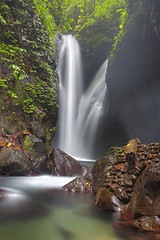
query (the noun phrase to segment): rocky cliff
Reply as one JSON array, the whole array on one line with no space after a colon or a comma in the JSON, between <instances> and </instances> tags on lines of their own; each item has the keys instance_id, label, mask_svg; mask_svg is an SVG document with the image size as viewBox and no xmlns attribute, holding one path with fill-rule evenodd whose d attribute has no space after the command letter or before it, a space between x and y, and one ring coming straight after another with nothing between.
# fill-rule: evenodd
<instances>
[{"instance_id":1,"label":"rocky cliff","mask_svg":"<svg viewBox=\"0 0 160 240\"><path fill-rule=\"evenodd\" d=\"M26 1L22 1L2 0L0 4L0 100L0 134L13 134L22 133L22 131L28 131L41 138L44 142L48 143L52 139L55 128L57 113L56 97L57 93L57 81L55 75L55 70L54 49L50 42L49 36L43 22L38 15L32 0Z\"/></svg>"},{"instance_id":2,"label":"rocky cliff","mask_svg":"<svg viewBox=\"0 0 160 240\"><path fill-rule=\"evenodd\" d=\"M124 34L118 43L115 50L110 58L107 79L110 102L110 108L106 125L106 135L108 139L108 145L113 145L122 144L127 140L134 137L139 137L144 142L148 143L154 141L159 141L159 137L160 129L159 125L160 117L160 113L158 110L160 107L159 95L160 91L160 70L159 66L160 52L160 10L159 1L133 1L129 0L129 4L128 15L130 19L126 26Z\"/></svg>"}]
</instances>

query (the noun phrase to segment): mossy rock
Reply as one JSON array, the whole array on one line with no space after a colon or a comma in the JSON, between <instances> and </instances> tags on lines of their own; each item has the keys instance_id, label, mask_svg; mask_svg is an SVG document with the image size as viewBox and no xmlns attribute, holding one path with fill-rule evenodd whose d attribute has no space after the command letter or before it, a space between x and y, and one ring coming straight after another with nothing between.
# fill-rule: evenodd
<instances>
[{"instance_id":1,"label":"mossy rock","mask_svg":"<svg viewBox=\"0 0 160 240\"><path fill-rule=\"evenodd\" d=\"M31 135L27 134L29 135L24 135L24 137L22 141L22 148L27 154L30 158L32 163L33 170L38 172L39 173L47 173L48 171L48 167L47 169L48 163L48 159L47 150L42 140L33 135Z\"/></svg>"}]
</instances>

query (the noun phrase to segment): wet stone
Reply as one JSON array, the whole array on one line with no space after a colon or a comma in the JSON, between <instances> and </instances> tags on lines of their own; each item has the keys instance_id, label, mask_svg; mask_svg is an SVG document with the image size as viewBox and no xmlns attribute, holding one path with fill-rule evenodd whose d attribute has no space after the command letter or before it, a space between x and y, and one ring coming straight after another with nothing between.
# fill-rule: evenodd
<instances>
[{"instance_id":1,"label":"wet stone","mask_svg":"<svg viewBox=\"0 0 160 240\"><path fill-rule=\"evenodd\" d=\"M137 151L140 152L144 151L143 150L142 147L137 147Z\"/></svg>"},{"instance_id":2,"label":"wet stone","mask_svg":"<svg viewBox=\"0 0 160 240\"><path fill-rule=\"evenodd\" d=\"M115 183L119 182L118 181L118 180L117 176L113 176L112 182Z\"/></svg>"},{"instance_id":3,"label":"wet stone","mask_svg":"<svg viewBox=\"0 0 160 240\"><path fill-rule=\"evenodd\" d=\"M147 159L152 159L152 154L148 154L147 157Z\"/></svg>"},{"instance_id":4,"label":"wet stone","mask_svg":"<svg viewBox=\"0 0 160 240\"><path fill-rule=\"evenodd\" d=\"M137 168L142 169L146 166L146 163L142 162L138 162L136 166Z\"/></svg>"},{"instance_id":5,"label":"wet stone","mask_svg":"<svg viewBox=\"0 0 160 240\"><path fill-rule=\"evenodd\" d=\"M132 193L133 192L133 188L126 188L126 192L128 193Z\"/></svg>"},{"instance_id":6,"label":"wet stone","mask_svg":"<svg viewBox=\"0 0 160 240\"><path fill-rule=\"evenodd\" d=\"M136 177L134 174L131 174L130 177L131 181L134 182L135 182L137 178Z\"/></svg>"},{"instance_id":7,"label":"wet stone","mask_svg":"<svg viewBox=\"0 0 160 240\"><path fill-rule=\"evenodd\" d=\"M160 160L158 157L156 160L155 158L155 163L158 163Z\"/></svg>"},{"instance_id":8,"label":"wet stone","mask_svg":"<svg viewBox=\"0 0 160 240\"><path fill-rule=\"evenodd\" d=\"M118 182L119 186L125 186L125 182L124 182L123 178L119 178L121 179L118 179Z\"/></svg>"},{"instance_id":9,"label":"wet stone","mask_svg":"<svg viewBox=\"0 0 160 240\"><path fill-rule=\"evenodd\" d=\"M125 203L128 203L129 199L128 195L125 190L121 188L117 188L114 192L115 196L120 200Z\"/></svg>"},{"instance_id":10,"label":"wet stone","mask_svg":"<svg viewBox=\"0 0 160 240\"><path fill-rule=\"evenodd\" d=\"M121 165L121 173L123 174L128 172L128 167L126 162L125 164Z\"/></svg>"},{"instance_id":11,"label":"wet stone","mask_svg":"<svg viewBox=\"0 0 160 240\"><path fill-rule=\"evenodd\" d=\"M155 159L157 155L156 154L152 154L152 159Z\"/></svg>"},{"instance_id":12,"label":"wet stone","mask_svg":"<svg viewBox=\"0 0 160 240\"><path fill-rule=\"evenodd\" d=\"M146 159L144 155L141 155L139 161L145 161Z\"/></svg>"},{"instance_id":13,"label":"wet stone","mask_svg":"<svg viewBox=\"0 0 160 240\"><path fill-rule=\"evenodd\" d=\"M108 187L110 187L110 190L115 191L117 187L117 185L112 184Z\"/></svg>"},{"instance_id":14,"label":"wet stone","mask_svg":"<svg viewBox=\"0 0 160 240\"><path fill-rule=\"evenodd\" d=\"M117 159L117 163L125 163L126 161L125 157L118 157Z\"/></svg>"},{"instance_id":15,"label":"wet stone","mask_svg":"<svg viewBox=\"0 0 160 240\"><path fill-rule=\"evenodd\" d=\"M108 179L107 177L105 180L106 183L110 181L109 177Z\"/></svg>"},{"instance_id":16,"label":"wet stone","mask_svg":"<svg viewBox=\"0 0 160 240\"><path fill-rule=\"evenodd\" d=\"M128 197L131 198L132 197L132 193L128 193Z\"/></svg>"},{"instance_id":17,"label":"wet stone","mask_svg":"<svg viewBox=\"0 0 160 240\"><path fill-rule=\"evenodd\" d=\"M116 174L116 171L112 170L111 169L110 175L112 176Z\"/></svg>"},{"instance_id":18,"label":"wet stone","mask_svg":"<svg viewBox=\"0 0 160 240\"><path fill-rule=\"evenodd\" d=\"M104 183L103 186L104 187L108 188L110 185L110 183Z\"/></svg>"},{"instance_id":19,"label":"wet stone","mask_svg":"<svg viewBox=\"0 0 160 240\"><path fill-rule=\"evenodd\" d=\"M117 172L117 176L116 174L117 178L121 178L122 176L121 172ZM117 180L118 182L118 179Z\"/></svg>"},{"instance_id":20,"label":"wet stone","mask_svg":"<svg viewBox=\"0 0 160 240\"><path fill-rule=\"evenodd\" d=\"M120 171L121 169L121 164L116 164L114 167L115 172L116 171Z\"/></svg>"},{"instance_id":21,"label":"wet stone","mask_svg":"<svg viewBox=\"0 0 160 240\"><path fill-rule=\"evenodd\" d=\"M159 153L159 149L158 149L154 151L155 154Z\"/></svg>"},{"instance_id":22,"label":"wet stone","mask_svg":"<svg viewBox=\"0 0 160 240\"><path fill-rule=\"evenodd\" d=\"M124 185L127 186L133 186L133 184L131 180L129 179L125 179L124 181Z\"/></svg>"}]
</instances>

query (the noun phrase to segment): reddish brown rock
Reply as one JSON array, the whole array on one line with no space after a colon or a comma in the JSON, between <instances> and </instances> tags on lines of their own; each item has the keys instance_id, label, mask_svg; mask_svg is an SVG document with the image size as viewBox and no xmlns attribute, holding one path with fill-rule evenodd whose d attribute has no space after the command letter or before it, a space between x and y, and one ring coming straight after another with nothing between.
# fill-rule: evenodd
<instances>
[{"instance_id":1,"label":"reddish brown rock","mask_svg":"<svg viewBox=\"0 0 160 240\"><path fill-rule=\"evenodd\" d=\"M160 218L159 220L160 212L160 187L159 189L160 183L160 162L155 164L154 163L147 167L143 172L137 181L136 181L132 195L131 201L128 206L122 210L121 214L121 218L125 220L135 220L131 223L135 222L137 227L144 229L142 230L151 231L160 231Z\"/></svg>"},{"instance_id":2,"label":"reddish brown rock","mask_svg":"<svg viewBox=\"0 0 160 240\"><path fill-rule=\"evenodd\" d=\"M104 188L100 188L97 193L96 196L95 205L97 208L101 208L101 209L105 210L120 211L121 207L121 203L119 199L111 192L108 189Z\"/></svg>"},{"instance_id":3,"label":"reddish brown rock","mask_svg":"<svg viewBox=\"0 0 160 240\"><path fill-rule=\"evenodd\" d=\"M77 178L73 180L62 188L64 190L74 192L92 192L94 191L93 182L92 175L90 174L86 174L85 176L81 177L77 177Z\"/></svg>"},{"instance_id":4,"label":"reddish brown rock","mask_svg":"<svg viewBox=\"0 0 160 240\"><path fill-rule=\"evenodd\" d=\"M114 192L115 195L121 202L128 203L130 198L129 197L125 190L122 188L121 187L117 188Z\"/></svg>"},{"instance_id":5,"label":"reddish brown rock","mask_svg":"<svg viewBox=\"0 0 160 240\"><path fill-rule=\"evenodd\" d=\"M144 144L137 146L137 152L135 162L135 166L129 174L128 169L128 163L123 160L125 156L124 151L125 147L118 149L116 154L114 153L115 158L114 162L110 164L106 171L100 171L101 175L101 179L103 179L99 185L99 189L96 195L95 205L99 208L104 210L108 210L121 211L121 218L126 226L130 226L132 227L141 229L145 231L160 232L159 222L160 212L160 154L159 150L160 144L155 143L150 145Z\"/></svg>"},{"instance_id":6,"label":"reddish brown rock","mask_svg":"<svg viewBox=\"0 0 160 240\"><path fill-rule=\"evenodd\" d=\"M112 168L112 163L116 161L116 157L117 149L119 150L119 148L110 148L108 152L107 152L103 158L97 161L96 162L93 168L92 172L94 180L94 186L96 191L98 191L98 188L100 188L106 180L107 178L109 179L112 174L113 176L114 172L110 171Z\"/></svg>"}]
</instances>

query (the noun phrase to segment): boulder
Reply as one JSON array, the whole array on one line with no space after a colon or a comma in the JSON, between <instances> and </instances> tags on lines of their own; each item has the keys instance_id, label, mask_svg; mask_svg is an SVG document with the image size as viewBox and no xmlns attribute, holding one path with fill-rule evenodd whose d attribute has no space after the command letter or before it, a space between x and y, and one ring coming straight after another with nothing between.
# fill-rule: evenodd
<instances>
[{"instance_id":1,"label":"boulder","mask_svg":"<svg viewBox=\"0 0 160 240\"><path fill-rule=\"evenodd\" d=\"M115 194L108 189L104 188L100 188L97 193L96 195L95 206L104 210L116 211L120 211L121 209L121 203L119 199L115 196Z\"/></svg>"},{"instance_id":2,"label":"boulder","mask_svg":"<svg viewBox=\"0 0 160 240\"><path fill-rule=\"evenodd\" d=\"M96 161L92 170L93 177L94 181L94 187L97 192L98 190L98 188L101 187L104 181L109 169L110 169L112 164L116 159L116 154L119 149L120 148L113 147L109 149L109 150L105 155L105 156L101 158L102 159Z\"/></svg>"},{"instance_id":3,"label":"boulder","mask_svg":"<svg viewBox=\"0 0 160 240\"><path fill-rule=\"evenodd\" d=\"M0 171L2 175L13 176L24 176L28 174L31 167L31 163L30 161L21 150L19 150L8 148L3 148L1 152L0 153Z\"/></svg>"},{"instance_id":4,"label":"boulder","mask_svg":"<svg viewBox=\"0 0 160 240\"><path fill-rule=\"evenodd\" d=\"M28 156L30 159L32 163L32 170L37 172L41 174L43 173L47 173L49 172L48 165L48 157L47 150L42 140L39 138L33 135L29 134L25 134L23 139L22 142L22 148Z\"/></svg>"},{"instance_id":5,"label":"boulder","mask_svg":"<svg viewBox=\"0 0 160 240\"><path fill-rule=\"evenodd\" d=\"M83 177L78 177L70 182L71 183L66 184L63 188L63 190L74 192L92 192L94 191L94 187L93 178L91 173L88 169L87 172Z\"/></svg>"},{"instance_id":6,"label":"boulder","mask_svg":"<svg viewBox=\"0 0 160 240\"><path fill-rule=\"evenodd\" d=\"M95 206L104 210L107 210L120 211L122 206L128 203L129 203L130 199L131 192L133 191L133 185L135 181L135 177L136 178L134 174L129 174L127 173L128 169L128 165L126 160L125 147L116 147L114 148L110 148L108 152L106 153L105 157L98 161L96 163L92 171L94 180L95 190L97 193L96 195Z\"/></svg>"},{"instance_id":7,"label":"boulder","mask_svg":"<svg viewBox=\"0 0 160 240\"><path fill-rule=\"evenodd\" d=\"M73 158L61 150L57 149L54 149L51 155L51 160L53 164L52 170L52 174L54 175L65 176L83 176L89 171L86 167L82 165L77 161Z\"/></svg>"},{"instance_id":8,"label":"boulder","mask_svg":"<svg viewBox=\"0 0 160 240\"><path fill-rule=\"evenodd\" d=\"M153 163L148 166L143 172L135 183L130 203L125 207L123 209L120 217L121 219L129 221L129 224L147 231L156 231L160 232L160 187L159 189L160 183L160 162L156 162L158 163Z\"/></svg>"},{"instance_id":9,"label":"boulder","mask_svg":"<svg viewBox=\"0 0 160 240\"><path fill-rule=\"evenodd\" d=\"M143 206L143 215L148 214L145 210L157 209L156 215L158 213L158 204L153 206L147 205L147 202L154 201L149 198L148 192L147 194L139 190L138 182L142 180L145 174L144 170L149 168L149 166L156 166L156 171L158 171L158 168L156 164L160 164L159 157L160 143L156 143L146 144L137 145L137 139L132 139L126 146L118 148L113 148L112 151L109 150L104 159L97 161L94 167L92 172L95 183L95 191L97 192L95 204L98 208L116 210L127 209L125 208L131 200L131 204L133 200L133 189L138 189L135 196L135 201L131 207L127 208L128 210L125 214L124 219L129 220L134 219L131 213L133 213L133 209L129 211L130 208L135 207L137 201L138 203L137 210L141 203L142 207ZM152 174L147 172L147 181L154 182L153 185L147 182L146 186L151 188L150 195L153 191L156 195L158 191L158 183L155 183L155 178ZM120 201L118 201L119 207L115 208L110 199L116 198ZM127 157L129 153L134 153L134 166L129 160L133 160ZM135 215L142 216L140 212L136 212ZM112 162L108 160L110 159L114 160ZM107 156L110 158L107 160Z\"/></svg>"}]
</instances>

